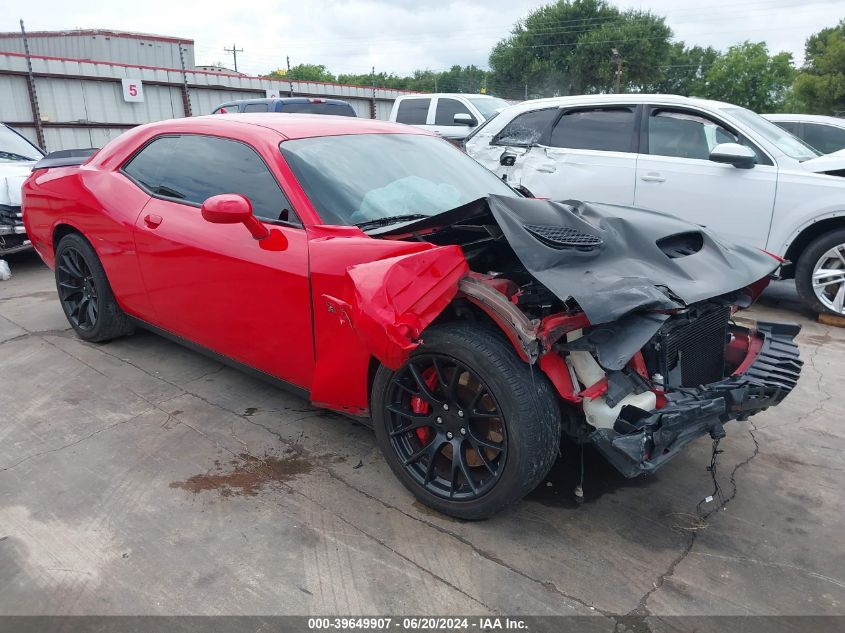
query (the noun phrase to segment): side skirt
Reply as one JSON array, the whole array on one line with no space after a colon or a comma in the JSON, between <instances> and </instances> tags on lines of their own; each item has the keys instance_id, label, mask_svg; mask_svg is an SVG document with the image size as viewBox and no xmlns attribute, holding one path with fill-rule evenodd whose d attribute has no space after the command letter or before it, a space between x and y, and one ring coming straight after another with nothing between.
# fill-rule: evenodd
<instances>
[{"instance_id":1,"label":"side skirt","mask_svg":"<svg viewBox=\"0 0 845 633\"><path fill-rule=\"evenodd\" d=\"M251 376L262 380L311 402L310 392L306 389L216 352L208 348L137 318L130 316L131 321L137 326L183 346L223 364L238 370Z\"/></svg>"}]
</instances>

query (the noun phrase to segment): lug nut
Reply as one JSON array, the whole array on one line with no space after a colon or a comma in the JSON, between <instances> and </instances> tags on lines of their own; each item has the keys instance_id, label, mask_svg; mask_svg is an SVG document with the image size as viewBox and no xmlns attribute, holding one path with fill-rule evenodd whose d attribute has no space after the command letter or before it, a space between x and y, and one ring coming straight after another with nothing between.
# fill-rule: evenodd
<instances>
[{"instance_id":1,"label":"lug nut","mask_svg":"<svg viewBox=\"0 0 845 633\"><path fill-rule=\"evenodd\" d=\"M450 409L449 408L449 405L446 403L443 404L443 409L446 410Z\"/></svg>"},{"instance_id":2,"label":"lug nut","mask_svg":"<svg viewBox=\"0 0 845 633\"><path fill-rule=\"evenodd\" d=\"M462 427L460 430L461 435L464 436L465 436L467 432L466 430L467 429Z\"/></svg>"},{"instance_id":3,"label":"lug nut","mask_svg":"<svg viewBox=\"0 0 845 633\"><path fill-rule=\"evenodd\" d=\"M464 417L464 412L462 410L458 410L457 414L458 414L459 417Z\"/></svg>"},{"instance_id":4,"label":"lug nut","mask_svg":"<svg viewBox=\"0 0 845 633\"><path fill-rule=\"evenodd\" d=\"M442 418L441 417L437 417L436 419L436 423L438 424L442 424L443 422Z\"/></svg>"},{"instance_id":5,"label":"lug nut","mask_svg":"<svg viewBox=\"0 0 845 633\"><path fill-rule=\"evenodd\" d=\"M446 435L449 440L453 439L453 433L448 431Z\"/></svg>"}]
</instances>

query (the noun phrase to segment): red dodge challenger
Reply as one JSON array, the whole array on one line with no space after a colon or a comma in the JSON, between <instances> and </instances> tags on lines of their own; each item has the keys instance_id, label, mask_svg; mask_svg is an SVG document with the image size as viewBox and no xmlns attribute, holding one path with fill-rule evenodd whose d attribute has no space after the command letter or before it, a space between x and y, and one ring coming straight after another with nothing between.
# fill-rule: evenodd
<instances>
[{"instance_id":1,"label":"red dodge challenger","mask_svg":"<svg viewBox=\"0 0 845 633\"><path fill-rule=\"evenodd\" d=\"M341 117L261 114L178 119L140 126L95 152L56 152L36 164L22 191L25 228L40 256L54 269L59 299L72 327L85 341L102 342L146 327L294 390L318 406L370 419L378 443L395 474L421 501L446 514L469 519L485 518L518 501L542 480L558 456L561 433L594 447L627 477L653 472L698 436L724 437L724 422L743 419L778 403L795 387L801 369L793 324L758 323L755 329L737 326L731 316L754 301L781 263L767 253L726 243L702 227L644 209L581 202L527 199L442 138L413 127Z\"/></svg>"}]
</instances>

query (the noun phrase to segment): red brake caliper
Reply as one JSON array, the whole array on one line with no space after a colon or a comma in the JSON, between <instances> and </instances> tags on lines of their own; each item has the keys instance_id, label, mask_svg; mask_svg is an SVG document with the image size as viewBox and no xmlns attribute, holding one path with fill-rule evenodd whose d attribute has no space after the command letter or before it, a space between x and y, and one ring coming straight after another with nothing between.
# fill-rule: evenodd
<instances>
[{"instance_id":1,"label":"red brake caliper","mask_svg":"<svg viewBox=\"0 0 845 633\"><path fill-rule=\"evenodd\" d=\"M430 413L430 405L418 396L412 396L410 403L413 412L419 414L426 414ZM429 367L422 372L422 376L429 389L433 391L436 387L438 383L437 375L434 367ZM422 445L428 444L433 438L433 429L427 426L414 429Z\"/></svg>"}]
</instances>

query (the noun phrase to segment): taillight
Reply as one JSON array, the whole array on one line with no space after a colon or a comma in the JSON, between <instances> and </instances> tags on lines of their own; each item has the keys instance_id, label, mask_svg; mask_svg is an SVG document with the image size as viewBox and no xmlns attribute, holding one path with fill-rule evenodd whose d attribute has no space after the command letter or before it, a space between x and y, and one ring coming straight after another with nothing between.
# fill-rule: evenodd
<instances>
[{"instance_id":1,"label":"taillight","mask_svg":"<svg viewBox=\"0 0 845 633\"><path fill-rule=\"evenodd\" d=\"M319 98L309 98L308 101L310 103L325 103L327 99Z\"/></svg>"}]
</instances>

